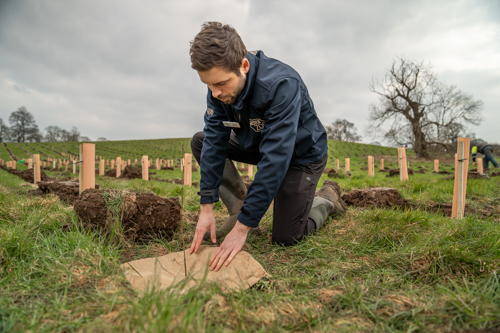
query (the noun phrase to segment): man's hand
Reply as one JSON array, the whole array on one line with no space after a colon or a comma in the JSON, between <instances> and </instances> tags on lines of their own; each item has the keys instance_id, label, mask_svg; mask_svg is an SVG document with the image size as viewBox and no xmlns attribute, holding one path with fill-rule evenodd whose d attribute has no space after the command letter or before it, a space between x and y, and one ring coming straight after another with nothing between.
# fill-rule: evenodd
<instances>
[{"instance_id":1,"label":"man's hand","mask_svg":"<svg viewBox=\"0 0 500 333\"><path fill-rule=\"evenodd\" d=\"M215 231L216 229L215 218L213 212L213 203L208 204L201 204L200 210L200 214L195 233L192 244L190 250L190 254L197 252L200 246L206 231L210 231L211 235L211 239L213 243L216 243L216 235Z\"/></svg>"},{"instance_id":2,"label":"man's hand","mask_svg":"<svg viewBox=\"0 0 500 333\"><path fill-rule=\"evenodd\" d=\"M248 232L251 228L237 221L235 225L232 230L228 233L220 247L209 262L210 270L218 271L224 263L227 267L236 255L242 248L246 240Z\"/></svg>"}]
</instances>

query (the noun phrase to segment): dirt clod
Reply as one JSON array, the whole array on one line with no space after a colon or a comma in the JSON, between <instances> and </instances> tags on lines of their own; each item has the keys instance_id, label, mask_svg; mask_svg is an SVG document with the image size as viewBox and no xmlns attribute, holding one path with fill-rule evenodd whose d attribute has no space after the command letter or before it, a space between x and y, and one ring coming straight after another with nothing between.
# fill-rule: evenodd
<instances>
[{"instance_id":1,"label":"dirt clod","mask_svg":"<svg viewBox=\"0 0 500 333\"><path fill-rule=\"evenodd\" d=\"M397 189L384 187L376 187L378 188L359 189L350 191L349 193L342 195L342 199L348 206L365 207L385 207L389 208L407 205L407 200L401 197Z\"/></svg>"},{"instance_id":2,"label":"dirt clod","mask_svg":"<svg viewBox=\"0 0 500 333\"><path fill-rule=\"evenodd\" d=\"M121 234L125 240L132 242L146 240L155 237L167 237L171 236L180 223L181 217L181 207L178 198L162 198L151 193L121 192L114 190L101 190L91 189L83 192L75 202L74 209L83 223L85 227L90 227L101 231L107 234L118 229L115 226L116 221L120 221L121 227ZM121 204L115 213L111 208L111 202Z\"/></svg>"}]
</instances>

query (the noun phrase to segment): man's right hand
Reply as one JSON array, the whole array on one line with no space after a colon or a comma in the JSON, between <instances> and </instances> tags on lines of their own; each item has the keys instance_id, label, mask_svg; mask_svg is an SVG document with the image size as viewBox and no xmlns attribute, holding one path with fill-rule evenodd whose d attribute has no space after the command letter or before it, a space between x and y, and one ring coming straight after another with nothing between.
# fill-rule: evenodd
<instances>
[{"instance_id":1,"label":"man's right hand","mask_svg":"<svg viewBox=\"0 0 500 333\"><path fill-rule=\"evenodd\" d=\"M201 204L200 209L200 214L195 233L192 244L190 250L190 254L197 252L200 246L204 236L207 231L210 231L212 243L216 243L216 228L215 217L213 213L213 202L208 204Z\"/></svg>"}]
</instances>

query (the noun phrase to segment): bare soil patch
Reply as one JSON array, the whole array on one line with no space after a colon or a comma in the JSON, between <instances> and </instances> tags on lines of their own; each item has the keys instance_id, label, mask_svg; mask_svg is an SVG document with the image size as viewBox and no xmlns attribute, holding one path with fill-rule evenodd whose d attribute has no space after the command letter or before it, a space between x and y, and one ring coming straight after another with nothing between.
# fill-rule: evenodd
<instances>
[{"instance_id":1,"label":"bare soil patch","mask_svg":"<svg viewBox=\"0 0 500 333\"><path fill-rule=\"evenodd\" d=\"M181 221L181 206L178 198L174 197L170 198L165 198L157 196L151 193L121 192L114 190L108 190L90 189L83 192L77 199L74 206L74 210L78 215L84 226L96 229L106 234L114 231L120 233L125 240L133 242L148 240L154 237L170 237ZM113 210L111 202L116 205L116 198L119 198L119 206L117 210ZM120 222L120 228L116 229L116 221Z\"/></svg>"},{"instance_id":2,"label":"bare soil patch","mask_svg":"<svg viewBox=\"0 0 500 333\"><path fill-rule=\"evenodd\" d=\"M6 171L10 173L18 176L24 180L30 183L34 183L34 169L20 170L7 169ZM40 175L41 181L47 181L48 179L47 175L42 171L40 171Z\"/></svg>"},{"instance_id":3,"label":"bare soil patch","mask_svg":"<svg viewBox=\"0 0 500 333\"><path fill-rule=\"evenodd\" d=\"M39 195L44 196L51 193L59 197L60 201L66 202L70 204L74 204L77 199L79 195L79 181L43 181L37 183L39 189L30 192L31 195ZM95 184L96 188L100 188L98 184Z\"/></svg>"},{"instance_id":4,"label":"bare soil patch","mask_svg":"<svg viewBox=\"0 0 500 333\"><path fill-rule=\"evenodd\" d=\"M363 207L384 207L388 208L405 206L409 204L406 199L402 198L397 189L384 187L376 187L378 188L373 188L353 190L346 194L342 195L342 199L348 206Z\"/></svg>"}]
</instances>

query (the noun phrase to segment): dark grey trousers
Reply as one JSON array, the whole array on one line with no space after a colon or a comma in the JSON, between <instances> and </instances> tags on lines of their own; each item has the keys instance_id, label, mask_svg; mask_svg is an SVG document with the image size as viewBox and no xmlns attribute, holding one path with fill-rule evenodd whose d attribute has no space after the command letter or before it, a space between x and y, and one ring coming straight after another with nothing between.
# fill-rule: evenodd
<instances>
[{"instance_id":1,"label":"dark grey trousers","mask_svg":"<svg viewBox=\"0 0 500 333\"><path fill-rule=\"evenodd\" d=\"M308 164L290 166L274 199L273 216L272 242L276 244L287 245L292 245L298 242L305 236L309 235L314 231L316 226L314 221L308 216L312 206L318 182L324 168L327 162L327 155L319 161ZM261 158L259 151L251 152L244 151L240 147L236 135L232 132L230 138L228 148L228 158L243 163L257 165ZM204 136L203 132L198 132L193 137L191 143L192 152L196 160L200 163L200 159Z\"/></svg>"}]
</instances>

